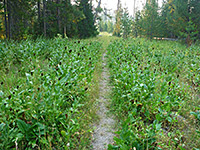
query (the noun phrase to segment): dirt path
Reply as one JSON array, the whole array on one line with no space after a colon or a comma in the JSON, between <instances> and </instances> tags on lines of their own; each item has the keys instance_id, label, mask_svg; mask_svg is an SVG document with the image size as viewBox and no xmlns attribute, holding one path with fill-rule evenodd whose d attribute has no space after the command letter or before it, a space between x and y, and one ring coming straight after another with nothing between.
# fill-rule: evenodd
<instances>
[{"instance_id":1,"label":"dirt path","mask_svg":"<svg viewBox=\"0 0 200 150\"><path fill-rule=\"evenodd\" d=\"M108 105L108 98L107 98L110 91L110 88L108 84L109 80L108 69L107 71L106 65L106 61L105 54L106 56L105 52L102 58L103 63L102 66L103 68L102 77L99 84L100 88L99 95L99 99L97 105L98 111L97 109L97 114L100 118L99 123L95 125L95 128L93 136L93 143L92 141L93 149L96 150L103 150L107 149L107 145L112 143L113 142L114 132L114 123L115 123L111 116L109 116L107 115L108 109L106 106Z\"/></svg>"}]
</instances>

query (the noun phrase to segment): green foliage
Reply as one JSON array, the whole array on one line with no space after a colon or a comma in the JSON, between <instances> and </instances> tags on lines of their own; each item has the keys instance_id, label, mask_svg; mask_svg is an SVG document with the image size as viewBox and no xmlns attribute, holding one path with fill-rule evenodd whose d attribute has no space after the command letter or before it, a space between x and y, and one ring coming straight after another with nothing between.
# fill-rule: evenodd
<instances>
[{"instance_id":1,"label":"green foliage","mask_svg":"<svg viewBox=\"0 0 200 150\"><path fill-rule=\"evenodd\" d=\"M137 38L138 34L141 38L141 36L150 38L157 37L161 37L176 38L181 37L181 38L190 36L192 42L196 41L200 37L199 30L199 25L200 18L198 14L200 13L200 3L196 0L189 1L181 0L171 0L163 2L163 5L160 9L158 6L158 2L155 0L151 0L153 1L147 1L145 6L143 10L136 12L135 16L135 20L133 24L133 30L134 28L133 33Z\"/></svg>"},{"instance_id":2,"label":"green foliage","mask_svg":"<svg viewBox=\"0 0 200 150\"><path fill-rule=\"evenodd\" d=\"M8 16L8 12L11 17L10 20L10 25L9 23L10 29L10 34L11 38L19 40L26 38L28 33L31 32L32 27L31 29L32 20L35 14L34 14L35 9L31 9L36 5L36 2L31 0L30 1L24 0L20 0L22 1L7 1L8 4L10 8L9 9L7 13Z\"/></svg>"},{"instance_id":3,"label":"green foliage","mask_svg":"<svg viewBox=\"0 0 200 150\"><path fill-rule=\"evenodd\" d=\"M99 23L99 31L101 32L105 32L112 33L113 31L114 26L112 21L109 20L104 22L104 21L101 20Z\"/></svg>"},{"instance_id":4,"label":"green foliage","mask_svg":"<svg viewBox=\"0 0 200 150\"><path fill-rule=\"evenodd\" d=\"M179 149L190 149L197 148L200 140L196 131L200 127L197 123L199 119L199 107L197 107L199 100L198 98L192 99L191 98L195 90L197 95L200 91L199 84L197 84L200 77L199 70L199 47L193 47L187 49L179 43L152 41L141 39L128 39L115 41L108 46L108 64L111 70L111 79L113 88L112 103L111 105L115 114L119 119L119 129L115 138L115 145L109 145L109 149ZM195 116L195 118L191 119L191 114Z\"/></svg>"},{"instance_id":5,"label":"green foliage","mask_svg":"<svg viewBox=\"0 0 200 150\"><path fill-rule=\"evenodd\" d=\"M90 1L88 0L81 0L80 3L79 7L81 11L82 11L84 15L84 19L81 20L78 24L79 37L81 38L85 38L92 37L96 36L98 32L97 31L96 26L94 24L94 16L88 2Z\"/></svg>"},{"instance_id":6,"label":"green foliage","mask_svg":"<svg viewBox=\"0 0 200 150\"><path fill-rule=\"evenodd\" d=\"M130 33L131 33L132 25L132 19L129 15L128 8L124 8L126 9L123 9L121 21L121 33L123 38L127 38Z\"/></svg>"},{"instance_id":7,"label":"green foliage","mask_svg":"<svg viewBox=\"0 0 200 150\"><path fill-rule=\"evenodd\" d=\"M108 21L107 24L108 27L107 28L108 33L113 33L114 27L114 25L112 21Z\"/></svg>"},{"instance_id":8,"label":"green foliage","mask_svg":"<svg viewBox=\"0 0 200 150\"><path fill-rule=\"evenodd\" d=\"M121 20L123 12L122 9L121 4L119 4L118 9L116 12L116 20L114 28L113 35L119 37L121 36L121 27L122 23Z\"/></svg>"},{"instance_id":9,"label":"green foliage","mask_svg":"<svg viewBox=\"0 0 200 150\"><path fill-rule=\"evenodd\" d=\"M141 35L140 20L140 15L141 17L140 11L137 11L135 15L135 18L132 27L133 25L133 31L132 32L133 34L137 39L138 35Z\"/></svg>"},{"instance_id":10,"label":"green foliage","mask_svg":"<svg viewBox=\"0 0 200 150\"><path fill-rule=\"evenodd\" d=\"M181 36L187 39L187 41L186 41L189 47L191 44L189 43L194 43L194 41L195 41L199 38L197 36L199 32L197 29L197 26L191 21L191 17L190 20L187 24L187 28L186 26L185 31L181 32L180 33Z\"/></svg>"},{"instance_id":11,"label":"green foliage","mask_svg":"<svg viewBox=\"0 0 200 150\"><path fill-rule=\"evenodd\" d=\"M7 30L10 39L18 40L27 39L28 37L32 37L35 39L40 36L44 36L52 38L59 34L63 36L74 37L79 37L84 38L93 36L97 35L97 31L94 24L95 20L94 19L94 15L92 11L93 6L89 6L88 0L83 0L79 2L79 0L74 1L76 4L72 4L70 0L52 0L54 1L46 0L36 0L38 1L30 0L22 0L18 1L5 1L6 19L6 23L5 22L4 13L2 13L0 15L2 19L0 19L3 23L3 30L0 34L6 34L5 27L7 22ZM1 12L4 10L3 7L0 10Z\"/></svg>"},{"instance_id":12,"label":"green foliage","mask_svg":"<svg viewBox=\"0 0 200 150\"><path fill-rule=\"evenodd\" d=\"M191 114L195 116L195 117L198 121L200 124L200 111L199 110L195 112L191 112Z\"/></svg>"},{"instance_id":13,"label":"green foliage","mask_svg":"<svg viewBox=\"0 0 200 150\"><path fill-rule=\"evenodd\" d=\"M158 36L160 32L160 27L158 9L158 5L157 1L153 0L154 1L147 2L144 8L145 9L140 12L136 12L135 25L135 35L138 35L147 37L152 39L154 36Z\"/></svg>"},{"instance_id":14,"label":"green foliage","mask_svg":"<svg viewBox=\"0 0 200 150\"><path fill-rule=\"evenodd\" d=\"M19 149L74 149L89 148L90 146L89 142L91 131L88 126L86 129L82 121L87 117L83 110L85 103L87 103L88 93L93 77L94 71L100 58L100 52L101 44L96 41L70 41L59 37L51 40L40 39L17 42L1 42L0 47L0 75L0 149L12 149L16 147Z\"/></svg>"},{"instance_id":15,"label":"green foliage","mask_svg":"<svg viewBox=\"0 0 200 150\"><path fill-rule=\"evenodd\" d=\"M193 1L178 0L174 0L168 2L163 5L162 14L162 21L163 19L165 20L165 24L162 24L165 26L161 26L167 29L167 30L164 31L166 36L171 37L177 37L181 36L181 37L185 34L188 34L187 27L191 28L191 25L195 26L195 27L197 31L199 30L197 21L198 22L200 21L198 15L200 8L200 3L195 0ZM194 36L197 38L199 38L199 33L198 33ZM186 35L184 36L187 37Z\"/></svg>"}]
</instances>

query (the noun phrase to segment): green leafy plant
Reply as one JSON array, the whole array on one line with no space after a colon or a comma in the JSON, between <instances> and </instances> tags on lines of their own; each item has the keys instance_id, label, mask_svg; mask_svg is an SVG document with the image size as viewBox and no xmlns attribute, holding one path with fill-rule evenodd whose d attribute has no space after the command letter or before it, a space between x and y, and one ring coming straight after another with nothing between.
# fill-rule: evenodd
<instances>
[{"instance_id":1,"label":"green leafy plant","mask_svg":"<svg viewBox=\"0 0 200 150\"><path fill-rule=\"evenodd\" d=\"M111 107L115 113L119 118L120 126L116 136L114 145L109 145L109 149L178 149L185 149L197 147L198 140L196 139L197 133L195 132L185 139L186 134L181 133L186 128L185 122L191 125L191 130L199 127L192 124L190 117L189 110L197 109L193 106L192 106L195 101L190 99L191 94L198 89L197 86L197 71L196 65L199 65L198 59L195 55L199 49L199 47L188 49L178 43L162 42L150 41L143 39L132 39L130 38L125 40L121 39L110 44L108 48L108 60L113 88L112 102ZM197 112L191 114L196 118L199 116ZM190 141L190 137L194 137L192 142ZM186 146L185 141L189 141Z\"/></svg>"},{"instance_id":2,"label":"green leafy plant","mask_svg":"<svg viewBox=\"0 0 200 150\"><path fill-rule=\"evenodd\" d=\"M24 41L10 43L2 42L0 45L1 48L0 55L1 66L0 71L0 125L0 149L11 149L15 147L22 149L44 149L48 148L65 149L77 149L83 147L90 147L88 135L92 134L87 128L83 128L84 108L89 92L90 87L93 79L95 68L100 58L100 51L101 45L99 42L87 40L68 40L59 38L49 40L43 39L32 40L28 39Z\"/></svg>"}]
</instances>

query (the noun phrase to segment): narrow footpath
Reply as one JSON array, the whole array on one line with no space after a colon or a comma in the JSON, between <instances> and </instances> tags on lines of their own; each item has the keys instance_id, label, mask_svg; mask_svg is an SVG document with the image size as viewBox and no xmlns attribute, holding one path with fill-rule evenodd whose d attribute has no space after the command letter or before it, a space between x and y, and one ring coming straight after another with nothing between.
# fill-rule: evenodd
<instances>
[{"instance_id":1,"label":"narrow footpath","mask_svg":"<svg viewBox=\"0 0 200 150\"><path fill-rule=\"evenodd\" d=\"M114 133L114 126L115 122L112 117L112 116L109 115L109 117L107 114L109 110L108 110L107 106L109 103L109 101L108 96L110 92L109 81L109 73L107 68L106 67L106 60L105 56L106 54L104 52L102 59L102 63L103 61L102 67L103 71L102 72L102 76L99 83L100 90L99 93L99 98L97 101L97 115L98 115L100 119L98 123L94 125L95 130L94 131L92 144L94 150L106 150L108 146L109 143L110 145L113 141Z\"/></svg>"}]
</instances>

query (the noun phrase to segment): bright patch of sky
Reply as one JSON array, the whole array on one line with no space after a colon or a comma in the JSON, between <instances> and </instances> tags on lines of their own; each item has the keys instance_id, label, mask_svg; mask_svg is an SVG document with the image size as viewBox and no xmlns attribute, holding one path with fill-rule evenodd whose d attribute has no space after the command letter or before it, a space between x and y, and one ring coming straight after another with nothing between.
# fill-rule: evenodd
<instances>
[{"instance_id":1,"label":"bright patch of sky","mask_svg":"<svg viewBox=\"0 0 200 150\"><path fill-rule=\"evenodd\" d=\"M111 12L112 12L117 9L117 4L118 0L102 0L102 5L100 6L105 7L106 7L106 8L111 10ZM128 8L130 15L133 15L134 9L134 0L121 0L122 6L123 8L126 7ZM136 9L138 10L142 10L146 1L147 0L136 0ZM158 0L159 6L163 5L162 4L162 1L164 0Z\"/></svg>"}]
</instances>

